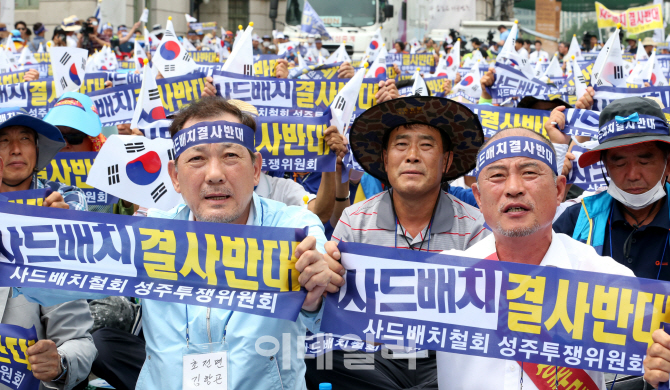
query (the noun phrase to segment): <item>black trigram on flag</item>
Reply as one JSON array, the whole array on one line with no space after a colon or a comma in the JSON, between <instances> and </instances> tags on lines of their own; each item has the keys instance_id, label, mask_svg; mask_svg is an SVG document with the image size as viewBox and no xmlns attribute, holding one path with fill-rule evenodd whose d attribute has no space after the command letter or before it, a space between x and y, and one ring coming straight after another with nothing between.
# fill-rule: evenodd
<instances>
[{"instance_id":1,"label":"black trigram on flag","mask_svg":"<svg viewBox=\"0 0 670 390\"><path fill-rule=\"evenodd\" d=\"M619 65L620 66L614 66L614 79L621 79L624 77L623 70L623 66Z\"/></svg>"},{"instance_id":2,"label":"black trigram on flag","mask_svg":"<svg viewBox=\"0 0 670 390\"><path fill-rule=\"evenodd\" d=\"M337 100L334 105L335 109L343 110L345 105L345 100L342 96L338 96Z\"/></svg>"},{"instance_id":3,"label":"black trigram on flag","mask_svg":"<svg viewBox=\"0 0 670 390\"><path fill-rule=\"evenodd\" d=\"M64 90L67 86L67 80L66 82L65 77L62 77L60 81L62 87Z\"/></svg>"},{"instance_id":4,"label":"black trigram on flag","mask_svg":"<svg viewBox=\"0 0 670 390\"><path fill-rule=\"evenodd\" d=\"M109 166L108 169L108 179L109 185L111 185L116 184L120 182L120 178L118 164L114 164L116 165Z\"/></svg>"},{"instance_id":5,"label":"black trigram on flag","mask_svg":"<svg viewBox=\"0 0 670 390\"><path fill-rule=\"evenodd\" d=\"M185 51L182 60L186 62L190 61L191 58L189 53Z\"/></svg>"},{"instance_id":6,"label":"black trigram on flag","mask_svg":"<svg viewBox=\"0 0 670 390\"><path fill-rule=\"evenodd\" d=\"M133 153L140 152L146 149L143 143L144 142L137 142L135 143L131 143L125 144L125 146L127 153Z\"/></svg>"},{"instance_id":7,"label":"black trigram on flag","mask_svg":"<svg viewBox=\"0 0 670 390\"><path fill-rule=\"evenodd\" d=\"M159 186L154 189L151 193L152 199L153 197L154 202L158 202L158 201L161 197L167 193L167 190L163 182Z\"/></svg>"},{"instance_id":8,"label":"black trigram on flag","mask_svg":"<svg viewBox=\"0 0 670 390\"><path fill-rule=\"evenodd\" d=\"M165 30L164 34L165 36L169 36L174 37L174 35L171 30Z\"/></svg>"},{"instance_id":9,"label":"black trigram on flag","mask_svg":"<svg viewBox=\"0 0 670 390\"><path fill-rule=\"evenodd\" d=\"M168 153L168 156L169 160L174 160L175 158L175 154L174 149L169 149L167 153Z\"/></svg>"},{"instance_id":10,"label":"black trigram on flag","mask_svg":"<svg viewBox=\"0 0 670 390\"><path fill-rule=\"evenodd\" d=\"M158 89L152 89L148 91L148 93L149 99L152 100L160 99L160 97Z\"/></svg>"},{"instance_id":11,"label":"black trigram on flag","mask_svg":"<svg viewBox=\"0 0 670 390\"><path fill-rule=\"evenodd\" d=\"M173 71L175 71L176 67L174 64L170 65L171 64L167 64L166 66L165 64L165 68L164 66L166 72Z\"/></svg>"},{"instance_id":12,"label":"black trigram on flag","mask_svg":"<svg viewBox=\"0 0 670 390\"><path fill-rule=\"evenodd\" d=\"M82 58L82 69L86 69L86 62L87 62L86 58Z\"/></svg>"},{"instance_id":13,"label":"black trigram on flag","mask_svg":"<svg viewBox=\"0 0 670 390\"><path fill-rule=\"evenodd\" d=\"M248 64L244 64L246 65L243 65L243 74L249 76L253 75L252 74L252 65Z\"/></svg>"},{"instance_id":14,"label":"black trigram on flag","mask_svg":"<svg viewBox=\"0 0 670 390\"><path fill-rule=\"evenodd\" d=\"M67 53L66 51L62 57L59 62L63 65L67 65L65 64L70 60L71 56L68 52Z\"/></svg>"},{"instance_id":15,"label":"black trigram on flag","mask_svg":"<svg viewBox=\"0 0 670 390\"><path fill-rule=\"evenodd\" d=\"M583 75L582 76L581 74L577 76L577 78L581 83L585 83L586 81Z\"/></svg>"}]
</instances>

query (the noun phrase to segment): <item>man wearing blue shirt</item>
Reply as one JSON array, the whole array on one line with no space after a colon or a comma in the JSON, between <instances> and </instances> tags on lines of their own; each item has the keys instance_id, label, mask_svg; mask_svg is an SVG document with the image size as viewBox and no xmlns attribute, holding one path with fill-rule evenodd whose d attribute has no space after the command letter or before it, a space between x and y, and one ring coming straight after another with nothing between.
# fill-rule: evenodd
<instances>
[{"instance_id":1,"label":"man wearing blue shirt","mask_svg":"<svg viewBox=\"0 0 670 390\"><path fill-rule=\"evenodd\" d=\"M267 389L305 389L305 365L302 357L293 351L307 330L317 332L321 319L321 302L324 291L335 292L344 282L341 276L332 272L323 255L325 239L321 223L315 215L301 207L291 206L258 197L253 191L260 179L262 156L254 150L253 135L256 125L252 117L220 97L206 97L192 104L175 116L171 128L173 140L186 132L204 126L232 126L244 132L244 141L212 136L206 140L188 141L175 150L176 159L169 164L169 171L175 190L183 195L184 203L169 211L149 210L148 217L246 225L298 228L308 227L308 237L299 244L294 252L298 260L295 266L300 273L298 281L309 291L298 320L294 322L227 310L148 300L142 301L143 327L146 344L146 357L137 381L136 389L182 389L182 360L187 342L187 326L190 345L227 342L228 350L228 372L230 388L238 390ZM37 289L21 289L24 294L37 301L51 303L82 296L74 292ZM258 343L265 339L277 340L278 351L270 355L259 353Z\"/></svg>"}]
</instances>

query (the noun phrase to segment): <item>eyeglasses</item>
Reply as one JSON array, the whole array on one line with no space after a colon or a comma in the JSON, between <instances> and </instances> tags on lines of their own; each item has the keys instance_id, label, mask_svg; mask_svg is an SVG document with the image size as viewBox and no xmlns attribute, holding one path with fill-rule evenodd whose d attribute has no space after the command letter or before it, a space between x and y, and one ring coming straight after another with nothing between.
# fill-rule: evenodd
<instances>
[{"instance_id":1,"label":"eyeglasses","mask_svg":"<svg viewBox=\"0 0 670 390\"><path fill-rule=\"evenodd\" d=\"M62 133L63 137L69 145L79 145L83 143L85 138L87 135L83 133L79 132L75 133Z\"/></svg>"},{"instance_id":2,"label":"eyeglasses","mask_svg":"<svg viewBox=\"0 0 670 390\"><path fill-rule=\"evenodd\" d=\"M25 26L24 28L18 28L18 30L22 30L22 31L26 30Z\"/></svg>"}]
</instances>

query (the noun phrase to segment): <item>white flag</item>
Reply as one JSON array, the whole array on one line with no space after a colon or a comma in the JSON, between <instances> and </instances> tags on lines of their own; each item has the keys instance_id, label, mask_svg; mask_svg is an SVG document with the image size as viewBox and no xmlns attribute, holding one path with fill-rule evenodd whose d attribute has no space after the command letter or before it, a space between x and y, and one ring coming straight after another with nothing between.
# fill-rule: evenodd
<instances>
[{"instance_id":1,"label":"white flag","mask_svg":"<svg viewBox=\"0 0 670 390\"><path fill-rule=\"evenodd\" d=\"M563 77L563 72L561 67L559 63L557 53L555 53L549 65L544 73L541 78L545 83L550 78Z\"/></svg>"},{"instance_id":2,"label":"white flag","mask_svg":"<svg viewBox=\"0 0 670 390\"><path fill-rule=\"evenodd\" d=\"M9 53L7 51L3 50L0 49L0 73L8 73L12 71L12 67L10 63L9 62L8 57Z\"/></svg>"},{"instance_id":3,"label":"white flag","mask_svg":"<svg viewBox=\"0 0 670 390\"><path fill-rule=\"evenodd\" d=\"M460 45L461 41L460 37L453 46L450 52L446 57L445 62L447 74L449 78L455 80L458 69L460 66L460 59L461 61L460 52Z\"/></svg>"},{"instance_id":4,"label":"white flag","mask_svg":"<svg viewBox=\"0 0 670 390\"><path fill-rule=\"evenodd\" d=\"M55 86L56 86L56 96L60 97L63 93L73 91L78 91L84 80L86 73L86 62L88 55L88 51L84 49L63 47L53 47L50 56Z\"/></svg>"},{"instance_id":5,"label":"white flag","mask_svg":"<svg viewBox=\"0 0 670 390\"><path fill-rule=\"evenodd\" d=\"M45 53L45 50L42 42L40 42L37 53Z\"/></svg>"},{"instance_id":6,"label":"white flag","mask_svg":"<svg viewBox=\"0 0 670 390\"><path fill-rule=\"evenodd\" d=\"M6 52L8 63L9 61L11 71L18 71L19 69L19 64L16 57L17 53L16 54L7 49L5 49L5 54Z\"/></svg>"},{"instance_id":7,"label":"white flag","mask_svg":"<svg viewBox=\"0 0 670 390\"><path fill-rule=\"evenodd\" d=\"M622 53L619 38L618 29L608 41L610 46L603 60L596 77L593 85L603 86L626 87L626 80L629 74L626 70L629 68L630 64L624 61L622 57ZM594 67L599 64L597 59Z\"/></svg>"},{"instance_id":8,"label":"white flag","mask_svg":"<svg viewBox=\"0 0 670 390\"><path fill-rule=\"evenodd\" d=\"M572 66L576 91L576 95L578 99L583 96L587 89L586 82L585 78L582 71L579 66L577 61L573 56Z\"/></svg>"},{"instance_id":9,"label":"white flag","mask_svg":"<svg viewBox=\"0 0 670 390\"><path fill-rule=\"evenodd\" d=\"M658 63L656 53L656 49L654 49L651 56L647 62L644 71L643 69L644 80L652 86L668 86L668 81L665 76L662 69Z\"/></svg>"},{"instance_id":10,"label":"white flag","mask_svg":"<svg viewBox=\"0 0 670 390\"><path fill-rule=\"evenodd\" d=\"M167 22L166 28L162 39L158 48L154 54L152 62L156 65L161 74L166 78L184 75L196 70L198 66L188 53L179 42L174 31L173 24L170 17Z\"/></svg>"},{"instance_id":11,"label":"white flag","mask_svg":"<svg viewBox=\"0 0 670 390\"><path fill-rule=\"evenodd\" d=\"M221 46L221 48L219 56L219 60L222 64L223 63L225 59L229 58L230 54L225 44Z\"/></svg>"},{"instance_id":12,"label":"white flag","mask_svg":"<svg viewBox=\"0 0 670 390\"><path fill-rule=\"evenodd\" d=\"M144 47L145 53L151 53L152 47L152 36L149 32L146 27L143 27L143 33Z\"/></svg>"},{"instance_id":13,"label":"white flag","mask_svg":"<svg viewBox=\"0 0 670 390\"><path fill-rule=\"evenodd\" d=\"M327 58L325 62L326 64L330 64L340 62L351 62L351 60L348 55L346 51L345 43L343 41L338 48Z\"/></svg>"},{"instance_id":14,"label":"white flag","mask_svg":"<svg viewBox=\"0 0 670 390\"><path fill-rule=\"evenodd\" d=\"M134 52L133 60L135 65L135 69L138 70L142 69L144 66L144 60L148 58L145 52L140 45L138 40L135 40L134 45L134 49L133 54Z\"/></svg>"},{"instance_id":15,"label":"white flag","mask_svg":"<svg viewBox=\"0 0 670 390\"><path fill-rule=\"evenodd\" d=\"M138 128L145 131L149 129L163 128L168 127L171 121L167 120L160 94L157 87L155 79L149 66L145 66L143 70L143 78L140 92L131 123L131 129Z\"/></svg>"},{"instance_id":16,"label":"white flag","mask_svg":"<svg viewBox=\"0 0 670 390\"><path fill-rule=\"evenodd\" d=\"M180 203L181 197L174 189L168 171L168 163L174 156L172 139L150 139L141 136L121 135L111 135L98 153L94 163L89 172L86 184L143 207L168 210Z\"/></svg>"},{"instance_id":17,"label":"white flag","mask_svg":"<svg viewBox=\"0 0 670 390\"><path fill-rule=\"evenodd\" d=\"M649 57L646 51L642 45L640 40L638 38L638 44L637 49L636 56L635 60L638 61L648 60L650 58Z\"/></svg>"},{"instance_id":18,"label":"white flag","mask_svg":"<svg viewBox=\"0 0 670 390\"><path fill-rule=\"evenodd\" d=\"M520 55L515 48L515 43L517 39L518 29L518 24L515 22L497 58L505 58L507 59L528 78L532 78L533 74L533 69L527 59Z\"/></svg>"},{"instance_id":19,"label":"white flag","mask_svg":"<svg viewBox=\"0 0 670 390\"><path fill-rule=\"evenodd\" d=\"M591 73L592 75L591 80L597 80L601 69L602 68L607 57L615 37L617 42L619 42L619 28L617 28L615 32L609 38L606 43L600 51L592 67ZM591 84L596 85L595 82Z\"/></svg>"},{"instance_id":20,"label":"white flag","mask_svg":"<svg viewBox=\"0 0 670 390\"><path fill-rule=\"evenodd\" d=\"M472 98L477 99L481 97L481 86L480 77L479 62L473 66L468 74L452 89L452 93L463 91L464 93ZM511 33L508 38L512 37Z\"/></svg>"},{"instance_id":21,"label":"white flag","mask_svg":"<svg viewBox=\"0 0 670 390\"><path fill-rule=\"evenodd\" d=\"M417 69L412 77L414 79L414 83L412 87L412 91L411 94L414 95L425 96L429 96L428 88L424 80L419 73L421 68L417 68Z\"/></svg>"},{"instance_id":22,"label":"white flag","mask_svg":"<svg viewBox=\"0 0 670 390\"><path fill-rule=\"evenodd\" d=\"M581 53L581 49L578 41L575 34L573 36L566 58L572 58L573 55L576 59L580 59L582 57Z\"/></svg>"},{"instance_id":23,"label":"white flag","mask_svg":"<svg viewBox=\"0 0 670 390\"><path fill-rule=\"evenodd\" d=\"M222 71L230 72L250 76L254 76L253 56L252 33L253 28L250 24L238 39L238 44L233 46L233 50L232 52L221 68Z\"/></svg>"},{"instance_id":24,"label":"white flag","mask_svg":"<svg viewBox=\"0 0 670 390\"><path fill-rule=\"evenodd\" d=\"M534 68L534 72L533 76L537 78L539 78L541 77L543 73L542 68L542 64L547 60L543 58L539 58Z\"/></svg>"},{"instance_id":25,"label":"white flag","mask_svg":"<svg viewBox=\"0 0 670 390\"><path fill-rule=\"evenodd\" d=\"M191 23L196 23L197 21L197 19L188 14L185 14L186 22L188 26Z\"/></svg>"},{"instance_id":26,"label":"white flag","mask_svg":"<svg viewBox=\"0 0 670 390\"><path fill-rule=\"evenodd\" d=\"M368 78L377 78L382 75L386 75L386 57L388 53L385 47L385 44L383 44L376 58L371 65L367 71L365 77Z\"/></svg>"},{"instance_id":27,"label":"white flag","mask_svg":"<svg viewBox=\"0 0 670 390\"><path fill-rule=\"evenodd\" d=\"M289 42L279 43L277 44L278 48L277 55L281 56L296 51L299 44L298 42L290 41Z\"/></svg>"},{"instance_id":28,"label":"white flag","mask_svg":"<svg viewBox=\"0 0 670 390\"><path fill-rule=\"evenodd\" d=\"M382 46L384 42L383 38L381 34L381 27L372 35L370 43L366 49L365 55L369 57L374 59L380 51Z\"/></svg>"},{"instance_id":29,"label":"white flag","mask_svg":"<svg viewBox=\"0 0 670 390\"><path fill-rule=\"evenodd\" d=\"M341 134L344 134L345 129L351 119L356 102L358 99L360 89L366 72L366 68L362 66L338 93L333 100L330 106L332 116L331 125L335 125Z\"/></svg>"},{"instance_id":30,"label":"white flag","mask_svg":"<svg viewBox=\"0 0 670 390\"><path fill-rule=\"evenodd\" d=\"M142 13L142 14L140 18L140 22L145 23L145 24L148 23L149 9L145 8Z\"/></svg>"},{"instance_id":31,"label":"white flag","mask_svg":"<svg viewBox=\"0 0 670 390\"><path fill-rule=\"evenodd\" d=\"M186 38L185 37L182 41L183 46L185 50L190 51L197 51L197 48Z\"/></svg>"},{"instance_id":32,"label":"white flag","mask_svg":"<svg viewBox=\"0 0 670 390\"><path fill-rule=\"evenodd\" d=\"M27 46L23 48L19 61L19 65L22 67L29 64L37 64L37 61L34 56L32 52Z\"/></svg>"}]
</instances>

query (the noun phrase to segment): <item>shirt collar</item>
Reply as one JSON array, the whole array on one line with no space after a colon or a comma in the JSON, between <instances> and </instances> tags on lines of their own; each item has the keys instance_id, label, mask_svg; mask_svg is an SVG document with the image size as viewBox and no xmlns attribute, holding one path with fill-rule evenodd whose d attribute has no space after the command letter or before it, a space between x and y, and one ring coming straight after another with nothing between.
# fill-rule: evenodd
<instances>
[{"instance_id":1,"label":"shirt collar","mask_svg":"<svg viewBox=\"0 0 670 390\"><path fill-rule=\"evenodd\" d=\"M446 193L440 190L440 195L439 202L435 211L433 223L431 229L431 234L436 233L442 233L450 231L453 227L454 213L453 205L451 200ZM394 215L390 191L386 191L382 196L378 207L377 218L377 227L387 230L395 231L396 227L395 214Z\"/></svg>"},{"instance_id":2,"label":"shirt collar","mask_svg":"<svg viewBox=\"0 0 670 390\"><path fill-rule=\"evenodd\" d=\"M670 219L668 205L668 200L667 195L660 200L661 206L659 211L651 222L643 227L648 226L652 226L670 230ZM613 207L612 214L612 222L628 222L625 220L625 216L621 208L624 207L619 201L615 200L616 207Z\"/></svg>"},{"instance_id":3,"label":"shirt collar","mask_svg":"<svg viewBox=\"0 0 670 390\"><path fill-rule=\"evenodd\" d=\"M556 233L552 230L552 241L543 259L540 264L540 266L555 267L565 269L573 269L572 263L570 261L567 253L562 243L558 238Z\"/></svg>"}]
</instances>

